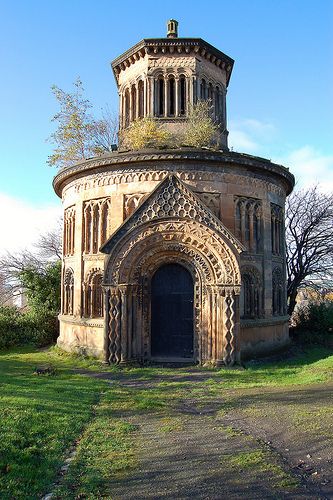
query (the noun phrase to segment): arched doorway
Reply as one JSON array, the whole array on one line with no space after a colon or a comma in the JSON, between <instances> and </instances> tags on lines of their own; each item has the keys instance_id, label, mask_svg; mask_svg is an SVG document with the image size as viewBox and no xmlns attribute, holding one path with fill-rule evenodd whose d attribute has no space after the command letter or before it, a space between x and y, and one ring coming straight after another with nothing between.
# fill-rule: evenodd
<instances>
[{"instance_id":1,"label":"arched doorway","mask_svg":"<svg viewBox=\"0 0 333 500\"><path fill-rule=\"evenodd\" d=\"M189 359L193 358L193 306L194 286L192 277L189 271L181 265L173 263L163 265L157 270L153 276L151 284L151 356L158 358L185 358Z\"/></svg>"}]
</instances>

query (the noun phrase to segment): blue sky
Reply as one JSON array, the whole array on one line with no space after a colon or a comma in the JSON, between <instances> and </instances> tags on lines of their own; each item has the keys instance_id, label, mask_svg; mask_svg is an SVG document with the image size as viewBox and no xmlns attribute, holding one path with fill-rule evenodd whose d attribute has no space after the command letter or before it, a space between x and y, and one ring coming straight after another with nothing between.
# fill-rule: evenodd
<instances>
[{"instance_id":1,"label":"blue sky","mask_svg":"<svg viewBox=\"0 0 333 500\"><path fill-rule=\"evenodd\" d=\"M102 0L42 0L0 0L0 55L1 69L0 88L1 104L0 139L1 161L0 207L6 210L15 205L18 215L17 225L22 224L19 214L26 210L25 235L29 239L28 218L43 219L44 226L59 210L60 201L53 192L51 182L56 171L46 165L53 144L45 142L55 126L50 121L58 107L49 87L54 83L65 90L71 90L73 81L80 75L86 90L86 95L94 105L97 114L107 103L111 109L117 109L117 92L109 62L144 37L165 37L167 19L176 18L179 22L179 36L201 37L236 60L228 91L229 144L235 150L256 154L284 163L305 183L321 181L328 188L333 188L333 94L333 0L246 0L199 2L159 2L147 0L118 2Z\"/></svg>"}]
</instances>

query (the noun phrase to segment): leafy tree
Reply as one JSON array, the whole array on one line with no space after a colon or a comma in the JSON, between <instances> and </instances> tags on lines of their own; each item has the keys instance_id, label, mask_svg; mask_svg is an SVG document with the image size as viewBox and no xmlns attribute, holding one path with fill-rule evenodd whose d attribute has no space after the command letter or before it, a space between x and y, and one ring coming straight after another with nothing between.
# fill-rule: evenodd
<instances>
[{"instance_id":1,"label":"leafy tree","mask_svg":"<svg viewBox=\"0 0 333 500\"><path fill-rule=\"evenodd\" d=\"M57 261L52 263L48 263L44 268L37 268L33 266L28 267L19 273L19 279L27 295L29 307L32 311L36 312L43 310L56 314L60 313L60 300L61 278L61 261Z\"/></svg>"},{"instance_id":2,"label":"leafy tree","mask_svg":"<svg viewBox=\"0 0 333 500\"><path fill-rule=\"evenodd\" d=\"M333 195L320 192L316 186L305 190L295 191L288 197L286 207L286 233L287 255L287 280L288 314L292 315L296 304L297 294L300 288L327 288L332 289L333 277Z\"/></svg>"},{"instance_id":3,"label":"leafy tree","mask_svg":"<svg viewBox=\"0 0 333 500\"><path fill-rule=\"evenodd\" d=\"M210 100L199 100L196 104L190 105L187 124L185 126L183 141L185 145L196 147L217 147L219 142L219 126L213 121L211 111L212 106Z\"/></svg>"},{"instance_id":4,"label":"leafy tree","mask_svg":"<svg viewBox=\"0 0 333 500\"><path fill-rule=\"evenodd\" d=\"M99 155L111 150L111 144L115 143L117 127L117 122L109 111L104 111L101 119L95 119L90 113L92 106L89 100L84 98L84 90L82 82L79 77L74 83L74 92L66 92L54 85L52 90L60 106L60 111L56 113L52 120L58 124L57 130L50 136L49 140L56 145L54 152L48 157L48 162L49 166L65 167L93 156Z\"/></svg>"}]
</instances>

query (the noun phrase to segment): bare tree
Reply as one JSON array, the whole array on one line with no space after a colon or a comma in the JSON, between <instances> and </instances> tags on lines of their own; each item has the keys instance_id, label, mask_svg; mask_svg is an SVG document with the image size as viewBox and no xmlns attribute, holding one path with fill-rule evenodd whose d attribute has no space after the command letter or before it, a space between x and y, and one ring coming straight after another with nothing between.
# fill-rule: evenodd
<instances>
[{"instance_id":1,"label":"bare tree","mask_svg":"<svg viewBox=\"0 0 333 500\"><path fill-rule=\"evenodd\" d=\"M20 278L21 274L29 269L46 270L49 263L61 260L62 254L62 241L61 232L62 222L60 219L55 229L41 235L39 239L34 245L36 252L26 250L15 253L8 252L0 256L0 305L4 305L6 302L11 301L16 297L24 292Z\"/></svg>"},{"instance_id":2,"label":"bare tree","mask_svg":"<svg viewBox=\"0 0 333 500\"><path fill-rule=\"evenodd\" d=\"M316 186L305 190L295 191L288 197L286 207L286 233L287 255L287 281L288 315L292 314L295 307L298 290L305 287L320 288L331 288L333 280L333 195L322 193Z\"/></svg>"},{"instance_id":3,"label":"bare tree","mask_svg":"<svg viewBox=\"0 0 333 500\"><path fill-rule=\"evenodd\" d=\"M91 130L92 150L97 156L107 152L111 152L111 146L117 143L118 133L118 128L119 124L117 115L111 111L107 106L106 109L102 109L102 117L98 120L94 120L92 126Z\"/></svg>"},{"instance_id":4,"label":"bare tree","mask_svg":"<svg viewBox=\"0 0 333 500\"><path fill-rule=\"evenodd\" d=\"M34 245L37 251L37 255L44 261L55 260L61 260L62 256L62 231L63 221L60 217L55 228L45 233L41 234L38 240Z\"/></svg>"}]
</instances>

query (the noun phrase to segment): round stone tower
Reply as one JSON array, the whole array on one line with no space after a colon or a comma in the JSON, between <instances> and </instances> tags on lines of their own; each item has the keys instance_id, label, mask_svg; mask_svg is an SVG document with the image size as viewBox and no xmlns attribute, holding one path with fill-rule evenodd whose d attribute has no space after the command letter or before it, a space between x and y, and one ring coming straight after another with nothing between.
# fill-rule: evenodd
<instances>
[{"instance_id":1,"label":"round stone tower","mask_svg":"<svg viewBox=\"0 0 333 500\"><path fill-rule=\"evenodd\" d=\"M133 361L146 362L181 361L230 365L245 358L283 347L288 341L288 317L286 313L284 212L285 198L293 189L294 179L287 169L262 158L229 151L227 147L226 92L234 61L201 39L178 38L178 21L169 20L167 38L143 40L112 62L120 97L120 134L133 120L147 116L153 117L176 133L186 122L189 106L201 99L211 99L213 115L221 130L221 149L217 151L188 148L115 152L62 169L54 179L54 187L64 204L64 247L59 345L65 349L89 353L115 363Z\"/></svg>"}]
</instances>

